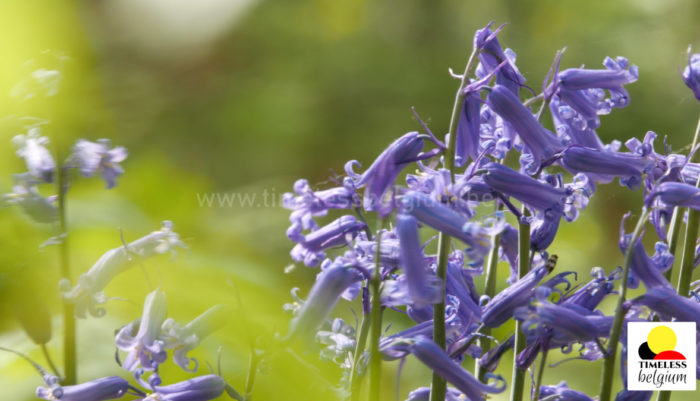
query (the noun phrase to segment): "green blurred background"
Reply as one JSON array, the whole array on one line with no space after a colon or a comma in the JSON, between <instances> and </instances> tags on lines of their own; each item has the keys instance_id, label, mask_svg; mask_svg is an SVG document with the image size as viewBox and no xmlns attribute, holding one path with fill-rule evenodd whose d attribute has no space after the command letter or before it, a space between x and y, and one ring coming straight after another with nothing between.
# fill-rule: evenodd
<instances>
[{"instance_id":1,"label":"green blurred background","mask_svg":"<svg viewBox=\"0 0 700 401\"><path fill-rule=\"evenodd\" d=\"M121 245L119 228L130 241L157 229L168 218L190 248L173 259L163 257L147 262L148 273L168 294L170 316L185 322L215 303L241 304L226 327L192 354L215 365L217 346L223 344L223 376L242 391L251 337L264 347L274 343L274 333L286 334L289 317L281 312L291 287L300 286L305 296L317 270L299 267L285 274L291 244L285 237L288 213L280 207L279 197L301 176L320 187L351 158L366 164L399 134L419 128L409 109L413 105L436 133L445 132L457 83L447 73L448 66L460 71L471 46L473 32L492 20L511 23L500 36L502 43L518 52L518 65L531 87L538 89L557 49L567 46L562 67L598 67L605 56L624 55L640 68L640 81L629 86L631 106L603 117L599 134L605 142L627 139L653 129L677 149L689 145L700 107L679 77L689 43L700 49L700 2L691 0L555 1L300 0L294 1L220 0L4 1L0 3L0 191L11 191L11 175L25 169L9 140L23 131L20 118L30 116L52 120L43 131L59 149L79 138L109 138L130 150L118 188L107 191L99 179L78 179L69 192L68 214L74 274L85 272L104 251ZM11 312L21 296L35 297L47 303L54 317L50 350L60 364L60 318L56 246L39 251L38 246L54 233L51 228L31 222L18 208L0 209L0 345L27 353L41 362L41 354L20 328ZM577 270L584 281L592 265L611 270L622 261L617 245L619 220L626 210L639 210L641 192L629 192L615 183L599 189L585 214L574 225L564 224L551 250L559 255L559 270ZM148 287L138 267L120 276L105 289L108 296L124 298L107 303L107 316L78 321L80 380L122 373L113 360L113 330L138 317ZM319 361L316 350L297 350L296 358L282 351L267 359L256 382L255 399L321 400L333 397L325 381L336 382L340 372L332 363ZM22 101L8 94L35 68L51 66L57 53L69 56L57 97ZM0 399L29 400L40 380L28 364L10 354L0 354ZM564 379L575 389L597 394L600 363L571 362L545 372L545 382L555 384ZM429 371L410 359L401 380L400 400L412 389L429 384ZM253 204L201 206L198 196L213 194L255 194ZM395 363L386 365L385 399L393 399ZM173 382L189 376L170 364L162 370L165 381ZM408 323L398 314L386 313L394 332ZM693 400L698 395L686 392L674 395L673 400ZM508 324L495 333L503 339L513 328ZM350 304L340 304L338 313L349 317ZM498 371L510 378L507 358ZM266 192L270 197L266 205L259 202ZM507 399L506 392L492 399Z\"/></svg>"}]
</instances>

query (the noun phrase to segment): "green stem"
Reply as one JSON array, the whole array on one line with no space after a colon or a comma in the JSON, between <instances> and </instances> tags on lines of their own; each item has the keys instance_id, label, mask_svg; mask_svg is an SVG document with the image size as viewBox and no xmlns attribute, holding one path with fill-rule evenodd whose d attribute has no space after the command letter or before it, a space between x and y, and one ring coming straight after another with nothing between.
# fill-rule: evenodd
<instances>
[{"instance_id":1,"label":"green stem","mask_svg":"<svg viewBox=\"0 0 700 401\"><path fill-rule=\"evenodd\" d=\"M546 362L548 354L547 344L543 344L543 348L535 383L534 394L532 400L535 401L539 401L540 389L542 382L544 370L546 366Z\"/></svg>"},{"instance_id":2,"label":"green stem","mask_svg":"<svg viewBox=\"0 0 700 401\"><path fill-rule=\"evenodd\" d=\"M677 289L678 294L684 297L688 296L693 271L696 243L698 236L698 232L700 221L700 211L689 208L686 229L686 234L681 265L681 267Z\"/></svg>"},{"instance_id":3,"label":"green stem","mask_svg":"<svg viewBox=\"0 0 700 401\"><path fill-rule=\"evenodd\" d=\"M351 380L350 384L351 394L351 401L358 401L361 382L361 378L358 372L360 360L365 348L370 326L370 321L369 316L364 315L362 320L359 335L353 356L353 364L351 372Z\"/></svg>"},{"instance_id":4,"label":"green stem","mask_svg":"<svg viewBox=\"0 0 700 401\"><path fill-rule=\"evenodd\" d=\"M63 338L64 358L64 370L65 376L63 382L64 385L73 385L77 383L76 330L76 323L74 313L74 304L64 301L63 304L63 314L64 334ZM57 169L57 187L59 219L59 226L60 234L63 238L60 245L60 268L61 278L71 281L71 274L67 230L66 205L66 182L68 170L64 169L59 155Z\"/></svg>"},{"instance_id":5,"label":"green stem","mask_svg":"<svg viewBox=\"0 0 700 401\"><path fill-rule=\"evenodd\" d=\"M526 337L521 328L521 322L516 319L515 326L515 339L513 360L512 384L510 401L522 401L525 378L525 370L517 367L517 357L526 346ZM525 219L521 219L518 228L518 277L521 278L527 274L530 266L530 224Z\"/></svg>"},{"instance_id":6,"label":"green stem","mask_svg":"<svg viewBox=\"0 0 700 401\"><path fill-rule=\"evenodd\" d=\"M381 393L381 365L382 361L379 349L379 344L381 336L382 307L381 303L380 290L381 239L382 235L381 230L383 226L383 220L380 220L379 227L376 237L377 248L375 258L375 267L373 276L370 281L371 291L371 306L370 317L371 321L370 358L369 368L370 372L369 381L369 401L379 401Z\"/></svg>"},{"instance_id":7,"label":"green stem","mask_svg":"<svg viewBox=\"0 0 700 401\"><path fill-rule=\"evenodd\" d=\"M484 294L491 298L494 296L497 277L498 255L501 233L492 238L491 245L491 249L487 261ZM482 350L482 356L491 349L491 340L487 337L491 335L491 329L487 327L484 327L481 332L486 336L480 339L479 344ZM475 362L475 375L480 381L484 382L485 380L486 370L481 368L478 359ZM502 205L500 204L496 207L496 211L500 211L502 209Z\"/></svg>"},{"instance_id":8,"label":"green stem","mask_svg":"<svg viewBox=\"0 0 700 401\"><path fill-rule=\"evenodd\" d=\"M53 361L50 355L46 346L46 344L41 344L42 354L43 352L44 357L52 371L56 377L60 377L60 374Z\"/></svg>"},{"instance_id":9,"label":"green stem","mask_svg":"<svg viewBox=\"0 0 700 401\"><path fill-rule=\"evenodd\" d=\"M626 299L627 288L630 268L634 246L641 233L650 212L644 207L642 213L633 232L632 236L624 256L623 269L623 273L620 280L619 295L612 327L609 338L609 347L603 363L600 394L599 401L610 401L613 379L614 375L616 354L625 314L623 305Z\"/></svg>"},{"instance_id":10,"label":"green stem","mask_svg":"<svg viewBox=\"0 0 700 401\"><path fill-rule=\"evenodd\" d=\"M450 122L448 142L444 157L445 168L450 171L452 181L454 181L456 137L457 129L459 118L465 102L465 97L462 92L464 88L469 82L469 75L479 50L475 47L469 57L460 84L459 88L456 93ZM441 302L434 304L433 313L433 339L441 348L445 349L446 339L445 323L444 318L445 310L444 295ZM445 288L447 266L451 242L451 238L440 231L438 238L438 256L436 273ZM430 401L444 401L446 394L446 382L437 373L433 372L432 377L430 397Z\"/></svg>"},{"instance_id":11,"label":"green stem","mask_svg":"<svg viewBox=\"0 0 700 401\"><path fill-rule=\"evenodd\" d=\"M682 219L683 213L680 207L675 207L672 216L668 232L667 238L667 242L669 246L669 251L674 257L674 262L670 268L664 273L665 278L670 281L672 277L673 268L675 264L675 259L679 236L683 223Z\"/></svg>"},{"instance_id":12,"label":"green stem","mask_svg":"<svg viewBox=\"0 0 700 401\"><path fill-rule=\"evenodd\" d=\"M251 345L250 360L249 359L248 373L246 379L244 398L247 401L252 400L252 394L256 376L258 367L259 359L254 346L255 345Z\"/></svg>"}]
</instances>

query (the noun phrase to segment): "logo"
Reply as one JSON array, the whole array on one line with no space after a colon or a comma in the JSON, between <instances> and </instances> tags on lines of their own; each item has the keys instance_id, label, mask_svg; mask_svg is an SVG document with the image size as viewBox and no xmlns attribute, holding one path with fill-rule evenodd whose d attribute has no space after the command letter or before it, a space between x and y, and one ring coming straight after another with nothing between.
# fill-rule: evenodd
<instances>
[{"instance_id":1,"label":"logo","mask_svg":"<svg viewBox=\"0 0 700 401\"><path fill-rule=\"evenodd\" d=\"M628 322L627 362L628 389L633 391L644 390L696 390L696 327L695 322Z\"/></svg>"}]
</instances>

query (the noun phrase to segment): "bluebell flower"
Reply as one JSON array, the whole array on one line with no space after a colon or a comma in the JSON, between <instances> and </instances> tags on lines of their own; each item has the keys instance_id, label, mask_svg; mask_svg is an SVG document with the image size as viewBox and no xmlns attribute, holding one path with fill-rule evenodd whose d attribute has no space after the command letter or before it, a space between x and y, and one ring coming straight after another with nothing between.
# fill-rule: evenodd
<instances>
[{"instance_id":1,"label":"bluebell flower","mask_svg":"<svg viewBox=\"0 0 700 401\"><path fill-rule=\"evenodd\" d=\"M681 172L682 180L692 185L696 185L700 176L700 164L696 163L687 163L682 167Z\"/></svg>"},{"instance_id":2,"label":"bluebell flower","mask_svg":"<svg viewBox=\"0 0 700 401\"><path fill-rule=\"evenodd\" d=\"M140 259L144 259L171 251L175 252L176 248L185 246L183 242L179 240L179 235L173 231L173 224L169 221L164 221L160 230L155 231L124 246L112 249L103 254L93 266L79 277L76 285L72 287L67 279L62 279L59 283L59 289L65 301L75 303L75 316L85 319L87 312L96 317L102 316L105 312L99 305L108 300L103 291L107 284L117 275L137 263Z\"/></svg>"},{"instance_id":3,"label":"bluebell flower","mask_svg":"<svg viewBox=\"0 0 700 401\"><path fill-rule=\"evenodd\" d=\"M396 218L396 229L399 239L401 253L400 254L401 266L406 279L408 294L410 301L418 307L427 304L432 304L440 301L443 297L440 279L428 271L426 261L418 235L418 226L416 220L413 216L403 213L399 213Z\"/></svg>"},{"instance_id":4,"label":"bluebell flower","mask_svg":"<svg viewBox=\"0 0 700 401\"><path fill-rule=\"evenodd\" d=\"M694 321L700 326L700 303L680 295L671 289L660 286L648 288L646 293L628 303L644 305L663 317L673 316L680 321Z\"/></svg>"},{"instance_id":5,"label":"bluebell flower","mask_svg":"<svg viewBox=\"0 0 700 401\"><path fill-rule=\"evenodd\" d=\"M578 173L594 174L613 177L619 177L620 185L625 185L632 189L638 188L642 181L642 174L652 167L653 162L646 158L638 155L615 152L601 152L600 150L580 147L570 147L564 151L560 162L562 166L571 171Z\"/></svg>"},{"instance_id":6,"label":"bluebell flower","mask_svg":"<svg viewBox=\"0 0 700 401\"><path fill-rule=\"evenodd\" d=\"M542 263L531 269L525 276L494 296L484 307L482 317L483 324L487 327L495 328L504 323L513 316L515 309L527 303L527 302L533 294L533 290L549 272L546 264ZM542 286L551 288L562 282L566 282L565 278L569 273L560 273L549 280Z\"/></svg>"},{"instance_id":7,"label":"bluebell flower","mask_svg":"<svg viewBox=\"0 0 700 401\"><path fill-rule=\"evenodd\" d=\"M452 175L448 169L442 168L433 169L419 162L420 171L416 174L407 174L406 179L407 186L410 190L423 193L435 200L445 205L454 211L468 218L474 217L473 201L484 202L494 199L492 194L490 198L474 199L473 188L471 181L466 178L474 163L470 164L465 174L455 174L453 183ZM465 192L472 192L468 194Z\"/></svg>"},{"instance_id":8,"label":"bluebell flower","mask_svg":"<svg viewBox=\"0 0 700 401\"><path fill-rule=\"evenodd\" d=\"M311 339L318 328L325 321L347 287L363 278L354 268L338 264L335 264L322 271L317 276L316 281L312 287L306 300L297 312L290 324L290 330L287 338L297 337Z\"/></svg>"},{"instance_id":9,"label":"bluebell flower","mask_svg":"<svg viewBox=\"0 0 700 401\"><path fill-rule=\"evenodd\" d=\"M411 163L420 160L433 156L433 153L422 153L424 142L419 132L410 132L397 139L385 149L361 176L353 171L353 166L360 163L354 160L348 162L345 166L345 171L352 180L352 185L356 188L365 187L363 206L366 211L377 211L384 215L392 209L392 204L386 205L384 201L385 195L403 169Z\"/></svg>"},{"instance_id":10,"label":"bluebell flower","mask_svg":"<svg viewBox=\"0 0 700 401\"><path fill-rule=\"evenodd\" d=\"M13 192L3 195L1 199L1 205L16 205L22 208L23 211L35 221L39 223L55 223L58 219L58 208L56 204L57 196L54 195L47 197L42 196L36 187L39 182L28 173L18 174L13 176L14 185Z\"/></svg>"},{"instance_id":11,"label":"bluebell flower","mask_svg":"<svg viewBox=\"0 0 700 401\"><path fill-rule=\"evenodd\" d=\"M144 302L143 314L140 319L125 326L119 330L115 337L115 343L118 349L127 352L127 356L122 365L128 371L136 371L140 366L146 370L154 370L166 360L165 342L161 339L161 328L167 316L167 303L165 293L158 289L148 294Z\"/></svg>"},{"instance_id":12,"label":"bluebell flower","mask_svg":"<svg viewBox=\"0 0 700 401\"><path fill-rule=\"evenodd\" d=\"M451 359L449 355L433 341L424 337L419 337L414 339L410 347L411 353L432 370L460 391L471 401L485 401L484 393L499 393L505 390L506 385L504 380L498 376L498 379L503 384L499 386L482 383L475 378L458 363Z\"/></svg>"},{"instance_id":13,"label":"bluebell flower","mask_svg":"<svg viewBox=\"0 0 700 401\"><path fill-rule=\"evenodd\" d=\"M322 330L318 331L315 337L316 341L326 346L321 352L321 358L325 360L331 360L343 369L352 369L353 363L353 355L355 351L356 345L355 337L356 333L354 328L346 323L341 318L335 318L332 323L329 330Z\"/></svg>"},{"instance_id":14,"label":"bluebell flower","mask_svg":"<svg viewBox=\"0 0 700 401\"><path fill-rule=\"evenodd\" d=\"M41 136L41 128L35 127L30 129L26 135L17 135L12 140L13 144L17 147L17 155L25 160L28 172L34 177L42 182L52 182L56 164L51 154L47 148L49 141L47 137Z\"/></svg>"},{"instance_id":15,"label":"bluebell flower","mask_svg":"<svg viewBox=\"0 0 700 401\"><path fill-rule=\"evenodd\" d=\"M686 66L682 74L682 77L685 83L693 92L696 98L700 101L700 54L691 54L691 49L689 46L688 53L688 66Z\"/></svg>"},{"instance_id":16,"label":"bluebell flower","mask_svg":"<svg viewBox=\"0 0 700 401\"><path fill-rule=\"evenodd\" d=\"M324 258L326 249L347 244L355 237L357 233L365 229L366 225L351 215L345 215L320 228L305 235L290 252L292 259L298 262L302 262L307 266L315 266Z\"/></svg>"},{"instance_id":17,"label":"bluebell flower","mask_svg":"<svg viewBox=\"0 0 700 401\"><path fill-rule=\"evenodd\" d=\"M159 385L160 379L155 380L150 380L153 392L144 398L140 398L136 401L206 401L215 399L222 395L226 388L227 384L222 378L216 375L211 374L196 377L174 384L163 386Z\"/></svg>"},{"instance_id":18,"label":"bluebell flower","mask_svg":"<svg viewBox=\"0 0 700 401\"><path fill-rule=\"evenodd\" d=\"M628 286L631 288L637 288L640 280L644 283L647 289L654 287L665 287L673 290L673 287L664 276L663 273L673 265L674 257L668 250L668 245L663 242L657 242L655 246L656 252L652 257L648 256L642 243L643 235L640 235L635 244L632 253ZM623 218L620 229L620 238L619 245L623 255L630 245L631 234L626 234L624 227L624 223L629 214L628 212Z\"/></svg>"},{"instance_id":19,"label":"bluebell flower","mask_svg":"<svg viewBox=\"0 0 700 401\"><path fill-rule=\"evenodd\" d=\"M456 159L455 164L459 167L464 166L470 158L473 160L477 158L480 148L480 121L481 117L480 112L482 101L477 90L465 94L465 102L459 118L456 135Z\"/></svg>"},{"instance_id":20,"label":"bluebell flower","mask_svg":"<svg viewBox=\"0 0 700 401\"><path fill-rule=\"evenodd\" d=\"M75 385L52 387L53 388L37 387L36 394L40 399L55 401L55 400L66 401L101 401L121 398L129 390L129 383L123 378L116 376L110 376Z\"/></svg>"},{"instance_id":21,"label":"bluebell flower","mask_svg":"<svg viewBox=\"0 0 700 401\"><path fill-rule=\"evenodd\" d=\"M501 234L499 241L500 245L499 250L500 259L508 262L510 269L510 276L505 282L510 285L518 280L518 230L509 224L507 224Z\"/></svg>"},{"instance_id":22,"label":"bluebell flower","mask_svg":"<svg viewBox=\"0 0 700 401\"><path fill-rule=\"evenodd\" d=\"M606 276L602 268L598 267L594 267L591 271L591 276L594 278L575 291L563 297L560 303L563 305L574 305L592 312L594 311L603 299L608 295L614 292L614 281L620 278L621 271L618 269Z\"/></svg>"},{"instance_id":23,"label":"bluebell flower","mask_svg":"<svg viewBox=\"0 0 700 401\"><path fill-rule=\"evenodd\" d=\"M531 250L539 252L546 250L551 245L555 238L562 217L562 213L554 210L548 210L544 212L538 213L534 216L529 218L531 227L530 242Z\"/></svg>"},{"instance_id":24,"label":"bluebell flower","mask_svg":"<svg viewBox=\"0 0 700 401\"><path fill-rule=\"evenodd\" d=\"M519 88L525 84L525 78L519 71L515 65L516 55L511 49L503 49L498 40L497 35L502 27L498 27L494 32L490 28L493 23L492 21L484 28L476 31L474 38L474 47L479 50L479 64L476 71L477 77L482 78L494 71L504 62L507 63L501 68L497 70L496 79L497 84L502 85L517 95Z\"/></svg>"},{"instance_id":25,"label":"bluebell flower","mask_svg":"<svg viewBox=\"0 0 700 401\"><path fill-rule=\"evenodd\" d=\"M606 329L609 330L609 323L599 319L593 319L589 320L587 315L578 312L575 308L554 304L544 299L534 299L530 305L516 309L514 315L517 320L523 321L522 330L530 337L545 335L548 328L560 333L565 337L581 342L594 340L600 336L607 334ZM598 328L603 324L603 329Z\"/></svg>"},{"instance_id":26,"label":"bluebell flower","mask_svg":"<svg viewBox=\"0 0 700 401\"><path fill-rule=\"evenodd\" d=\"M542 126L528 109L521 103L519 98L508 89L500 85L496 85L490 92L487 98L487 103L492 110L497 113L513 127L526 147L524 153L528 154L529 158L521 158L525 172L534 173L541 167L542 162L549 159L564 148L563 144L560 139Z\"/></svg>"},{"instance_id":27,"label":"bluebell flower","mask_svg":"<svg viewBox=\"0 0 700 401\"><path fill-rule=\"evenodd\" d=\"M602 142L594 129L589 126L585 118L574 109L562 100L555 96L550 103L550 110L555 128L558 136L566 141L567 144L574 145L578 145L589 148L602 150L604 146Z\"/></svg>"},{"instance_id":28,"label":"bluebell flower","mask_svg":"<svg viewBox=\"0 0 700 401\"><path fill-rule=\"evenodd\" d=\"M495 234L503 228L503 221L496 221L492 227L486 227L476 223L470 222L463 216L424 194L414 191L409 191L401 197L401 211L415 217L418 221L459 240L468 245L467 256L476 264L480 264L490 247L489 236Z\"/></svg>"},{"instance_id":29,"label":"bluebell flower","mask_svg":"<svg viewBox=\"0 0 700 401\"><path fill-rule=\"evenodd\" d=\"M650 204L653 199L657 198L665 204L671 206L688 207L696 210L700 210L700 188L690 185L678 182L664 182L659 184L647 198L646 203Z\"/></svg>"},{"instance_id":30,"label":"bluebell flower","mask_svg":"<svg viewBox=\"0 0 700 401\"><path fill-rule=\"evenodd\" d=\"M111 141L107 139L100 139L96 142L80 139L74 144L72 157L77 166L84 177L91 177L96 174L100 174L105 182L108 189L113 188L116 184L116 179L125 172L119 163L123 162L128 156L127 150L122 146L111 148Z\"/></svg>"},{"instance_id":31,"label":"bluebell flower","mask_svg":"<svg viewBox=\"0 0 700 401\"><path fill-rule=\"evenodd\" d=\"M313 191L307 180L301 179L295 182L294 187L295 194L287 193L283 194L283 205L286 209L293 210L289 217L292 224L287 231L287 236L294 241L299 241L303 239L302 230L317 230L318 226L312 217L321 217L326 215L330 209L348 209L359 204L359 197L354 191L342 186L319 191Z\"/></svg>"},{"instance_id":32,"label":"bluebell flower","mask_svg":"<svg viewBox=\"0 0 700 401\"><path fill-rule=\"evenodd\" d=\"M540 400L553 396L558 396L558 401L593 401L593 399L584 393L574 390L570 389L567 384L565 380L555 386L545 385L540 386Z\"/></svg>"},{"instance_id":33,"label":"bluebell flower","mask_svg":"<svg viewBox=\"0 0 700 401\"><path fill-rule=\"evenodd\" d=\"M616 394L615 401L649 401L654 391L631 391L624 389Z\"/></svg>"},{"instance_id":34,"label":"bluebell flower","mask_svg":"<svg viewBox=\"0 0 700 401\"><path fill-rule=\"evenodd\" d=\"M170 318L164 321L162 327L162 333L161 337L164 341L164 348L167 350L173 350L173 360L184 370L192 372L197 370L198 366L198 361L194 358L188 358L187 353L197 347L201 341L217 330L224 326L226 322L230 317L231 313L230 309L223 305L215 305L204 312L186 325L182 326ZM195 365L190 369L191 363Z\"/></svg>"},{"instance_id":35,"label":"bluebell flower","mask_svg":"<svg viewBox=\"0 0 700 401\"><path fill-rule=\"evenodd\" d=\"M481 368L489 372L493 372L497 367L503 355L507 352L513 348L515 338L512 334L507 340L502 342L482 355L479 359L478 362Z\"/></svg>"},{"instance_id":36,"label":"bluebell flower","mask_svg":"<svg viewBox=\"0 0 700 401\"><path fill-rule=\"evenodd\" d=\"M473 281L467 269L464 269L464 262L461 252L457 251L448 258L446 286L446 293L458 300L458 315L466 325L481 321L482 310L478 304L478 294L474 286Z\"/></svg>"}]
</instances>

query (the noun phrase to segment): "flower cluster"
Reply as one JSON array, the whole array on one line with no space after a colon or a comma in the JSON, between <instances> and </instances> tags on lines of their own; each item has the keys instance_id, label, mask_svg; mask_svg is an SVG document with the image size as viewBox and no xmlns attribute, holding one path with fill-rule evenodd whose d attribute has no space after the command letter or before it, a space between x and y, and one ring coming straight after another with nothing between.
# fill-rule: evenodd
<instances>
[{"instance_id":1,"label":"flower cluster","mask_svg":"<svg viewBox=\"0 0 700 401\"><path fill-rule=\"evenodd\" d=\"M670 222L675 208L682 215L674 222L681 225L684 208L700 210L700 190L696 186L700 169L687 155L655 152L655 133L649 131L642 140L632 138L625 141L626 151L618 140L605 145L597 135L602 116L631 103L626 86L638 80L639 70L624 57L604 58L602 69L577 68L561 69L562 53L558 53L542 87L542 93L522 102L526 80L515 65L515 52L503 48L496 37L502 28L492 29L491 24L475 33L473 65L468 65L458 93L454 130L441 142L424 124L425 133L410 132L393 141L361 174L353 169L361 164L354 160L346 163L346 175L335 188L313 189L306 179L297 181L293 193L285 194L285 207L291 210L288 238L296 243L291 253L293 261L322 268L306 300L298 299L288 338L317 339L345 372L345 394L356 392L363 373L377 351L386 360L403 359L412 355L453 386L443 392L445 399L484 400L485 394L502 392L506 386L486 382L502 356L514 347L516 369L525 369L549 350L571 351L580 344L578 359L591 361L610 357L609 349L627 335L615 328L627 321L659 319L700 320L700 302L676 292L664 274L673 264L674 254L669 250ZM647 255L640 233L631 235L622 230L619 240L622 253L631 255L625 269L594 267L590 282L573 285L571 272L552 273L557 257L549 254L562 221L570 224L578 218L599 186L617 178L622 186L643 192L647 209L659 238L654 256ZM407 315L415 325L371 340L365 351L367 326L381 324L381 309ZM626 289L644 283L646 294L629 302L615 315L605 315L598 307L606 297L615 295L615 282ZM356 328L330 316L341 297L351 300L361 292L363 318ZM511 335L492 348L489 341L475 342L513 319L526 339L520 346ZM543 385L535 389L541 398L592 399L562 382L555 386ZM499 258L512 267L507 288L495 293L495 271ZM698 96L698 55L693 55L682 77ZM427 400L431 390L424 387L410 393L408 400ZM461 365L466 357L477 359L477 378ZM483 215L481 205L494 201L496 212ZM478 292L474 281L485 275L486 289ZM541 122L545 111L552 115L552 130ZM338 214L333 221L323 224L315 218ZM630 393L623 389L617 397L624 400Z\"/></svg>"}]
</instances>

